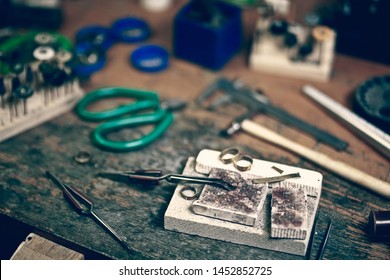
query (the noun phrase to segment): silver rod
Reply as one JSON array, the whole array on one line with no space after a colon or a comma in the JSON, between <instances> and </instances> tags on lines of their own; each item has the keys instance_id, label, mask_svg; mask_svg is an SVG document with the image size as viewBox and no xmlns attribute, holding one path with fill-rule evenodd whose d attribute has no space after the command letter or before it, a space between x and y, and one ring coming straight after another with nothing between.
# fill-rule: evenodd
<instances>
[{"instance_id":1,"label":"silver rod","mask_svg":"<svg viewBox=\"0 0 390 280\"><path fill-rule=\"evenodd\" d=\"M341 120L347 125L356 133L360 136L367 142L388 158L390 158L390 135L384 132L355 114L347 108L332 99L322 92L311 86L307 85L303 87L303 92L319 104L328 110Z\"/></svg>"},{"instance_id":2,"label":"silver rod","mask_svg":"<svg viewBox=\"0 0 390 280\"><path fill-rule=\"evenodd\" d=\"M324 259L323 258L324 253L325 249L326 246L329 238L332 225L332 221L330 221L328 225L325 237L320 250L318 258L320 260Z\"/></svg>"},{"instance_id":3,"label":"silver rod","mask_svg":"<svg viewBox=\"0 0 390 280\"><path fill-rule=\"evenodd\" d=\"M252 180L252 181L254 184L258 184L273 183L283 181L287 179L296 178L301 178L300 173L293 173L289 174L283 175L271 177L266 177Z\"/></svg>"}]
</instances>

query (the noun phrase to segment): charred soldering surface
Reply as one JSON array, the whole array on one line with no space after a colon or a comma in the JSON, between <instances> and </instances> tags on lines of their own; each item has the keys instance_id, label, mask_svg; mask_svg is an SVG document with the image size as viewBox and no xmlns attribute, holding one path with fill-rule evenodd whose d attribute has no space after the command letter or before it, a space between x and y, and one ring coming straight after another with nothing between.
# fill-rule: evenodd
<instances>
[{"instance_id":1,"label":"charred soldering surface","mask_svg":"<svg viewBox=\"0 0 390 280\"><path fill-rule=\"evenodd\" d=\"M276 238L284 238L305 239L307 232L307 196L304 188L297 188L285 181L279 185L273 186L272 191L271 228L271 237Z\"/></svg>"},{"instance_id":2,"label":"charred soldering surface","mask_svg":"<svg viewBox=\"0 0 390 280\"><path fill-rule=\"evenodd\" d=\"M210 173L209 177L220 178L236 187L236 189L231 191L216 188L212 186L208 185L205 186L198 200L194 201L192 207L193 211L197 214L216 218L251 226L255 224L259 216L259 212L263 205L267 191L267 188L265 184L253 184L252 181L245 179L237 172L214 168Z\"/></svg>"}]
</instances>

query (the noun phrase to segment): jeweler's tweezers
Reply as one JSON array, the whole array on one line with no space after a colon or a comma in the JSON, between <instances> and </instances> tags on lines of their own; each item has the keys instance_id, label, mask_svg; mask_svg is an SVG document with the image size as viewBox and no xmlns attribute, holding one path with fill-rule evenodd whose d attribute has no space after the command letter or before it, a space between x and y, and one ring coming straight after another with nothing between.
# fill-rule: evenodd
<instances>
[{"instance_id":1,"label":"jeweler's tweezers","mask_svg":"<svg viewBox=\"0 0 390 280\"><path fill-rule=\"evenodd\" d=\"M356 133L360 136L366 141L388 158L390 158L390 135L389 135L363 119L358 116L348 109L343 106L339 103L330 98L326 94L311 86L307 85L303 87L303 92L326 109L332 113L352 129Z\"/></svg>"},{"instance_id":2,"label":"jeweler's tweezers","mask_svg":"<svg viewBox=\"0 0 390 280\"><path fill-rule=\"evenodd\" d=\"M219 178L213 178L197 176L193 176L177 174L169 174L163 175L162 170L135 170L137 171L121 172L103 172L98 174L105 177L121 179L125 179L130 183L138 183L143 184L158 185L159 181L164 180L170 183L183 183L203 184L207 184L223 188L230 191L235 189L236 187L225 181Z\"/></svg>"},{"instance_id":3,"label":"jeweler's tweezers","mask_svg":"<svg viewBox=\"0 0 390 280\"><path fill-rule=\"evenodd\" d=\"M133 251L122 237L108 224L100 217L94 212L94 204L86 195L82 193L78 190L61 182L58 178L51 173L47 171L46 173L48 177L54 181L58 185L61 187L65 196L76 210L80 214L90 216L102 227L107 231L114 237L127 249L131 252Z\"/></svg>"}]
</instances>

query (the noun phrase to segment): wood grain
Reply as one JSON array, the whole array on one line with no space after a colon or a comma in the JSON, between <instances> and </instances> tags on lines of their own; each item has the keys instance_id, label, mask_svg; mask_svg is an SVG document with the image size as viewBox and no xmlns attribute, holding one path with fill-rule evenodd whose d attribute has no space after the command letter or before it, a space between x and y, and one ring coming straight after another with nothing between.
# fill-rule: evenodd
<instances>
[{"instance_id":1,"label":"wood grain","mask_svg":"<svg viewBox=\"0 0 390 280\"><path fill-rule=\"evenodd\" d=\"M77 252L69 249L53 242L31 232L27 237L25 241L21 243L11 258L11 260L83 260L84 256Z\"/></svg>"},{"instance_id":2,"label":"wood grain","mask_svg":"<svg viewBox=\"0 0 390 280\"><path fill-rule=\"evenodd\" d=\"M94 75L83 87L86 91L105 86L123 86L157 91L162 98L178 98L188 102L187 108L175 114L175 122L163 137L145 149L129 153L113 153L101 150L90 144L90 133L95 124L81 121L72 111L0 144L0 213L9 217L30 225L46 233L114 259L300 259L301 257L167 231L163 228L163 216L174 190L174 185L166 184L152 188L145 188L104 179L97 176L100 171L142 168L162 169L167 172L181 172L188 157L195 156L203 149L221 150L234 145L253 157L315 170L323 173L324 181L320 204L321 212L318 224L318 237L313 247L313 255L318 251L329 219L333 220L332 232L323 259L390 259L390 243L372 243L367 233L366 227L370 210L385 210L389 208L388 200L343 179L289 152L241 132L230 139L221 138L218 133L242 110L236 103L210 112L198 107L194 101L201 91L221 75L231 78L239 77L247 84L263 90L274 104L301 118L329 131L349 141L351 153L341 153L317 142L310 137L267 116L258 115L253 120L302 145L350 165L384 181L390 181L389 162L303 95L300 90L307 81L278 77L249 70L247 66L248 49L257 15L255 11L245 10L243 16L245 27L245 43L240 53L236 56L220 71L214 72L171 56L169 68L164 72L152 74L143 73L132 68L128 61L129 54L140 44L117 44L109 50L105 68ZM63 2L66 19L60 31L72 38L78 29L88 24L100 24L108 26L116 19L131 14L147 19L152 29L152 37L146 42L160 44L172 52L172 18L186 1L174 1L174 6L167 12L152 14L140 9L136 1L121 0L113 1L94 0L72 1L68 0ZM338 102L350 106L350 95L356 86L372 76L390 73L390 67L337 54L330 83L313 83L314 86L327 93ZM79 188L95 201L96 212L121 234L125 236L136 253L129 254L91 219L78 215L63 198L61 190L44 176L47 169L66 182ZM74 155L79 151L88 151L93 159L87 164L81 165L74 161ZM124 131L118 137L131 137L135 131Z\"/></svg>"}]
</instances>

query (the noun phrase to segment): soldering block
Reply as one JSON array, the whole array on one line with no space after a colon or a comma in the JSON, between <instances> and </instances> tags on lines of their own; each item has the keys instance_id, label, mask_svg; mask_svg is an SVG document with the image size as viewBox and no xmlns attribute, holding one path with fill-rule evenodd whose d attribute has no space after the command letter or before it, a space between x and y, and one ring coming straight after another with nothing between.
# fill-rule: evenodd
<instances>
[{"instance_id":1,"label":"soldering block","mask_svg":"<svg viewBox=\"0 0 390 280\"><path fill-rule=\"evenodd\" d=\"M307 197L305 189L299 189L287 182L276 183L272 188L271 211L271 238L282 238L305 239L307 234Z\"/></svg>"},{"instance_id":2,"label":"soldering block","mask_svg":"<svg viewBox=\"0 0 390 280\"><path fill-rule=\"evenodd\" d=\"M249 179L278 176L285 174L299 173L301 178L297 178L285 180L297 188L302 188L306 190L307 195L314 197L319 197L321 192L322 176L320 173L311 170L299 168L278 163L256 159L255 158L249 171L239 172L243 178ZM220 151L205 149L200 151L196 159L195 172L208 175L213 168L218 168L236 172L238 172L232 163L226 164L219 160ZM278 173L282 170L283 174Z\"/></svg>"},{"instance_id":3,"label":"soldering block","mask_svg":"<svg viewBox=\"0 0 390 280\"><path fill-rule=\"evenodd\" d=\"M196 214L193 212L192 207L194 200L187 200L182 197L181 191L188 186L180 183L176 188L168 207L164 217L164 229L204 237L250 246L254 247L304 256L306 252L320 198L322 183L322 175L314 171L262 160L254 159L251 170L243 172L239 171L240 175L245 178L253 178L268 177L280 175L273 167L277 167L277 170L283 170L285 174L299 172L301 176L300 178L289 179L285 182L292 182L301 189L308 190L312 190L314 196L308 194L307 199L307 222L306 226L307 232L305 239L275 238L271 238L271 211L272 183L268 187L267 194L258 215L256 223L252 226L237 223ZM212 168L220 168L232 171L236 171L231 163L226 165L219 161L218 157L221 152L212 150L202 150L197 157L189 157L182 174L201 176L208 176Z\"/></svg>"},{"instance_id":4,"label":"soldering block","mask_svg":"<svg viewBox=\"0 0 390 280\"><path fill-rule=\"evenodd\" d=\"M238 172L234 172L222 169L213 169L210 173L209 177L214 178L220 178L237 188L233 190L229 191L220 187L205 185L200 195L199 199L195 200L192 205L192 210L197 214L246 225L254 226L258 219L258 214L263 206L267 192L268 187L264 184L253 184L252 181L242 178Z\"/></svg>"},{"instance_id":5,"label":"soldering block","mask_svg":"<svg viewBox=\"0 0 390 280\"><path fill-rule=\"evenodd\" d=\"M249 68L256 71L267 73L279 76L296 78L321 82L328 82L330 78L333 66L336 38L336 34L332 29L329 39L320 44L315 44L313 51L304 61L295 61L290 59L292 51L285 48L280 47L280 41L268 33L269 24L262 19L258 19L256 29L249 59ZM303 27L295 26L298 41L302 43L307 32Z\"/></svg>"}]
</instances>

